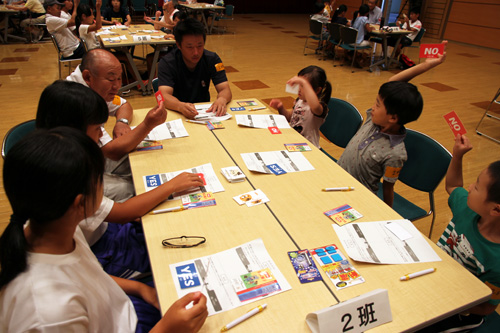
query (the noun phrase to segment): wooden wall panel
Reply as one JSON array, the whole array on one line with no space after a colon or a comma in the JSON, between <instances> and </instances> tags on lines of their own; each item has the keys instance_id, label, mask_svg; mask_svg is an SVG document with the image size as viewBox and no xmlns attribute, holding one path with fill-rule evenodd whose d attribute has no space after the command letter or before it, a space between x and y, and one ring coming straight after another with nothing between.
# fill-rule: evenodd
<instances>
[{"instance_id":1,"label":"wooden wall panel","mask_svg":"<svg viewBox=\"0 0 500 333\"><path fill-rule=\"evenodd\" d=\"M497 49L500 49L499 40L500 42L500 29L491 28L474 26L461 24L458 23L448 22L444 38L450 40Z\"/></svg>"},{"instance_id":2,"label":"wooden wall panel","mask_svg":"<svg viewBox=\"0 0 500 333\"><path fill-rule=\"evenodd\" d=\"M444 34L444 38L451 40L463 42L475 45L493 48L500 49L499 41L500 41L500 0L481 0L475 1L469 0L453 1L450 11Z\"/></svg>"},{"instance_id":3,"label":"wooden wall panel","mask_svg":"<svg viewBox=\"0 0 500 333\"><path fill-rule=\"evenodd\" d=\"M450 0L426 0L424 6L420 16L422 23L426 31L425 37L441 38L445 20L447 10Z\"/></svg>"},{"instance_id":4,"label":"wooden wall panel","mask_svg":"<svg viewBox=\"0 0 500 333\"><path fill-rule=\"evenodd\" d=\"M500 1L497 1L497 4L480 4L476 3L454 2L448 21L449 22L471 25L482 26L486 26L492 28L496 28L500 29Z\"/></svg>"}]
</instances>

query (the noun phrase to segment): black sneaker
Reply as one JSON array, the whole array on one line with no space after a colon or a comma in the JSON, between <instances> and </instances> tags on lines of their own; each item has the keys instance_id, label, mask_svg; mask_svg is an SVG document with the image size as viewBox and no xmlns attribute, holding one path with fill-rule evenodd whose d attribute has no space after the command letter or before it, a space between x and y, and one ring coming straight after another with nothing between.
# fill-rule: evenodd
<instances>
[{"instance_id":1,"label":"black sneaker","mask_svg":"<svg viewBox=\"0 0 500 333\"><path fill-rule=\"evenodd\" d=\"M455 325L446 329L440 332L446 333L461 332L467 332L470 330L480 326L484 321L484 317L479 315L471 314L467 316L458 314L452 318L456 318Z\"/></svg>"},{"instance_id":2,"label":"black sneaker","mask_svg":"<svg viewBox=\"0 0 500 333\"><path fill-rule=\"evenodd\" d=\"M445 333L464 332L468 332L473 329L479 327L484 321L484 317L482 316L472 314L467 316L458 314L447 318L443 320L416 332L421 333L431 333L440 332Z\"/></svg>"}]
</instances>

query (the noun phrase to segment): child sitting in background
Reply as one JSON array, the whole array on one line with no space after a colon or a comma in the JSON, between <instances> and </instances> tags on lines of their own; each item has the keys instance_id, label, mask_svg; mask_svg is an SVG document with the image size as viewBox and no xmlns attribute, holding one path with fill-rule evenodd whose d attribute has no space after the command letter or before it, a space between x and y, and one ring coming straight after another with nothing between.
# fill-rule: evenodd
<instances>
[{"instance_id":1,"label":"child sitting in background","mask_svg":"<svg viewBox=\"0 0 500 333\"><path fill-rule=\"evenodd\" d=\"M345 17L347 10L347 6L343 4L336 8L336 9L333 14L331 20L332 23L336 23L344 25L349 26L351 25L351 21L347 20Z\"/></svg>"},{"instance_id":2,"label":"child sitting in background","mask_svg":"<svg viewBox=\"0 0 500 333\"><path fill-rule=\"evenodd\" d=\"M298 75L288 80L287 84L292 86L299 85L299 93L292 110L286 110L279 99L274 99L270 102L270 106L278 110L278 112L286 117L292 127L317 147L320 148L319 141L319 128L325 122L328 111L328 103L330 99L332 89L330 84L327 80L326 74L324 70L317 66L308 66L300 71Z\"/></svg>"},{"instance_id":3,"label":"child sitting in background","mask_svg":"<svg viewBox=\"0 0 500 333\"><path fill-rule=\"evenodd\" d=\"M360 6L358 11L354 13L354 17L352 25L353 28L358 30L358 33L356 41L356 46L363 46L370 45L369 41L365 40L365 36L367 32L371 32L372 28L368 22L368 17L369 9L368 5L364 4Z\"/></svg>"},{"instance_id":4,"label":"child sitting in background","mask_svg":"<svg viewBox=\"0 0 500 333\"><path fill-rule=\"evenodd\" d=\"M14 145L5 158L3 173L3 184L13 212L10 221L0 239L0 332L50 332L144 332L153 329L159 332L195 332L200 329L208 315L205 296L198 292L189 294L174 303L162 318L160 314L156 289L142 283L110 276L104 272L90 250L79 226L81 220L95 213L103 196L103 182L104 159L102 153L96 144L82 132L71 128L61 127L50 131L38 130L29 134ZM156 321L144 326L142 307L135 308L124 291L147 300L148 305L157 309ZM192 302L194 307L188 309L184 308Z\"/></svg>"},{"instance_id":5,"label":"child sitting in background","mask_svg":"<svg viewBox=\"0 0 500 333\"><path fill-rule=\"evenodd\" d=\"M96 31L101 29L102 25L101 10L102 0L96 0L95 23L94 20L94 15L91 7L87 4L79 4L77 9L76 24L80 38L84 40L87 46L87 51L97 48L100 48L100 44L96 36Z\"/></svg>"},{"instance_id":6,"label":"child sitting in background","mask_svg":"<svg viewBox=\"0 0 500 333\"><path fill-rule=\"evenodd\" d=\"M367 120L350 141L337 163L374 193L377 193L380 180L383 176L383 194L384 202L392 207L394 195L394 185L407 158L404 140L406 133L404 124L418 119L423 109L423 99L417 87L406 82L440 64L445 60L446 52L437 58L429 59L425 62L394 75L389 81L380 87L375 103L372 108L367 111Z\"/></svg>"},{"instance_id":7,"label":"child sitting in background","mask_svg":"<svg viewBox=\"0 0 500 333\"><path fill-rule=\"evenodd\" d=\"M447 172L445 184L446 190L450 195L448 202L453 214L452 219L438 241L437 245L488 286L492 291L491 299L469 309L465 313L457 314L426 328L421 332L435 332L453 329L453 332L463 332L459 329L471 329L481 325L484 320L483 316L493 313L500 302L500 259L498 255L500 251L500 160L492 163L480 173L476 181L469 186L467 191L463 186L462 164L463 156L473 148L467 137L459 134L456 138L453 150L453 156Z\"/></svg>"}]
</instances>

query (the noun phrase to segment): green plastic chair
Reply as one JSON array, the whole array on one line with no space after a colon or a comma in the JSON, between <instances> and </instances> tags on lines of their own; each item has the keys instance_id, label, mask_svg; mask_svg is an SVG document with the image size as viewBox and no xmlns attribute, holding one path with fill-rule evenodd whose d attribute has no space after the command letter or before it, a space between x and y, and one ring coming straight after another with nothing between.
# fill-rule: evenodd
<instances>
[{"instance_id":1,"label":"green plastic chair","mask_svg":"<svg viewBox=\"0 0 500 333\"><path fill-rule=\"evenodd\" d=\"M350 51L354 51L354 55L352 59L351 68L352 73L354 73L353 66L357 51L360 50L370 49L373 47L369 46L359 46L355 44L356 42L357 37L358 33L358 30L350 27L343 27L343 25L340 29L341 37L341 42L340 47L346 50Z\"/></svg>"},{"instance_id":2,"label":"green plastic chair","mask_svg":"<svg viewBox=\"0 0 500 333\"><path fill-rule=\"evenodd\" d=\"M10 149L21 139L27 134L35 130L35 120L30 120L19 124L10 129L6 134L3 140L2 147L1 153L3 159Z\"/></svg>"},{"instance_id":3,"label":"green plastic chair","mask_svg":"<svg viewBox=\"0 0 500 333\"><path fill-rule=\"evenodd\" d=\"M320 128L320 132L332 143L342 148L345 148L351 139L359 129L363 122L363 118L355 106L348 102L337 98L331 98L328 104L329 113L325 121ZM337 160L322 149L320 150L336 162Z\"/></svg>"},{"instance_id":4,"label":"green plastic chair","mask_svg":"<svg viewBox=\"0 0 500 333\"><path fill-rule=\"evenodd\" d=\"M394 197L393 209L404 218L413 221L432 215L432 220L429 233L429 238L431 236L435 220L435 209L434 192L437 187L446 174L452 157L449 151L438 142L427 135L411 129L407 129L406 137L404 141L406 148L408 158L403 167L399 176L399 180L410 187L423 192L427 192L429 196L429 210L427 211L409 201L395 192ZM383 199L383 190L381 182L378 191L378 196Z\"/></svg>"},{"instance_id":5,"label":"green plastic chair","mask_svg":"<svg viewBox=\"0 0 500 333\"><path fill-rule=\"evenodd\" d=\"M318 51L323 51L323 25L321 22L314 20L310 19L309 22L309 33L310 33L307 37L305 41L303 52L304 55L308 55L306 52L306 48L310 48L308 45L309 38L313 40L318 41L318 45L314 48L315 50L315 55L316 53L317 55Z\"/></svg>"}]
</instances>

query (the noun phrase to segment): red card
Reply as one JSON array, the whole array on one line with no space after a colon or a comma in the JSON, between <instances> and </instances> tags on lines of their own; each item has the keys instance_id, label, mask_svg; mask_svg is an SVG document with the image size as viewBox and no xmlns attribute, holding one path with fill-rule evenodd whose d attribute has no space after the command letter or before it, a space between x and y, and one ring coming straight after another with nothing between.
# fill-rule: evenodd
<instances>
[{"instance_id":1,"label":"red card","mask_svg":"<svg viewBox=\"0 0 500 333\"><path fill-rule=\"evenodd\" d=\"M459 134L463 135L467 132L461 121L455 111L453 111L443 116L445 119L453 132L455 137Z\"/></svg>"},{"instance_id":2,"label":"red card","mask_svg":"<svg viewBox=\"0 0 500 333\"><path fill-rule=\"evenodd\" d=\"M268 128L272 134L281 134L281 132L278 127L268 127Z\"/></svg>"},{"instance_id":3,"label":"red card","mask_svg":"<svg viewBox=\"0 0 500 333\"><path fill-rule=\"evenodd\" d=\"M160 91L157 91L155 94L158 104L158 105L162 102L164 102L164 99Z\"/></svg>"},{"instance_id":4,"label":"red card","mask_svg":"<svg viewBox=\"0 0 500 333\"><path fill-rule=\"evenodd\" d=\"M420 47L420 52L419 57L422 58L436 58L444 53L444 44L421 44Z\"/></svg>"},{"instance_id":5,"label":"red card","mask_svg":"<svg viewBox=\"0 0 500 333\"><path fill-rule=\"evenodd\" d=\"M198 177L199 176L203 183L203 185L206 185L206 181L203 173L197 173Z\"/></svg>"}]
</instances>

